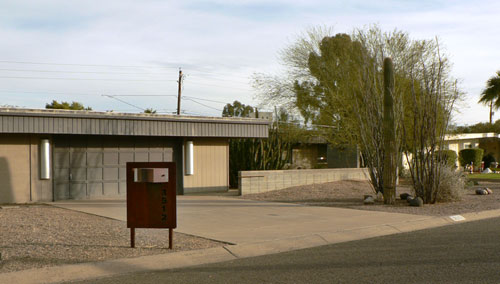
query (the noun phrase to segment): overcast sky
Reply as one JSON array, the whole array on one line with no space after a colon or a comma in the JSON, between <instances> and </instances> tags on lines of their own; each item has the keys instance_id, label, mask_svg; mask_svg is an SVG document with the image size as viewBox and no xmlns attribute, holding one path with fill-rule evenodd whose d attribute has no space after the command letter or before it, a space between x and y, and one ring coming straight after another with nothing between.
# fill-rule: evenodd
<instances>
[{"instance_id":1,"label":"overcast sky","mask_svg":"<svg viewBox=\"0 0 500 284\"><path fill-rule=\"evenodd\" d=\"M398 29L408 32L414 39L432 39L437 35L454 65L453 75L461 80L461 85L467 96L455 120L459 124L470 124L488 121L488 109L476 103L487 79L500 69L500 37L498 31L500 24L500 1L426 1L336 1L286 0L270 1L192 1L128 0L84 1L43 1L1 0L0 8L0 104L41 109L51 100L76 101L100 111L109 110L135 112L151 107L161 112L174 112L176 108L177 82L179 66L185 74L182 108L184 114L219 116L225 103L236 99L246 104L259 105L250 84L250 77L254 72L275 73L280 71L278 52L309 27L320 26L333 26L333 33L346 32L374 23L384 30Z\"/></svg>"}]
</instances>

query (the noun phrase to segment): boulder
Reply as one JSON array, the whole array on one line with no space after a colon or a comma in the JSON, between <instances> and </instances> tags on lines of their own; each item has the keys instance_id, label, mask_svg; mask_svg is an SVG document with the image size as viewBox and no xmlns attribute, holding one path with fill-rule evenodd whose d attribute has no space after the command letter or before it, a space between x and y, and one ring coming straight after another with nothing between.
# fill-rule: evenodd
<instances>
[{"instance_id":1,"label":"boulder","mask_svg":"<svg viewBox=\"0 0 500 284\"><path fill-rule=\"evenodd\" d=\"M415 198L411 195L409 195L406 197L406 200L409 204L411 200Z\"/></svg>"},{"instance_id":2,"label":"boulder","mask_svg":"<svg viewBox=\"0 0 500 284\"><path fill-rule=\"evenodd\" d=\"M407 198L411 196L409 193L404 193L400 194L401 201L402 200L407 200Z\"/></svg>"},{"instance_id":3,"label":"boulder","mask_svg":"<svg viewBox=\"0 0 500 284\"><path fill-rule=\"evenodd\" d=\"M492 173L494 172L490 169L488 168L487 168L481 172L485 174Z\"/></svg>"},{"instance_id":4,"label":"boulder","mask_svg":"<svg viewBox=\"0 0 500 284\"><path fill-rule=\"evenodd\" d=\"M418 207L422 207L423 205L423 200L419 197L415 197L417 198L414 198L409 201L409 205L411 206Z\"/></svg>"},{"instance_id":5,"label":"boulder","mask_svg":"<svg viewBox=\"0 0 500 284\"><path fill-rule=\"evenodd\" d=\"M366 205L371 205L375 204L375 199L370 195L366 196L365 197L363 203Z\"/></svg>"},{"instance_id":6,"label":"boulder","mask_svg":"<svg viewBox=\"0 0 500 284\"><path fill-rule=\"evenodd\" d=\"M488 193L488 191L484 189L480 188L482 189L476 189L476 191L475 191L477 195L487 195Z\"/></svg>"}]
</instances>

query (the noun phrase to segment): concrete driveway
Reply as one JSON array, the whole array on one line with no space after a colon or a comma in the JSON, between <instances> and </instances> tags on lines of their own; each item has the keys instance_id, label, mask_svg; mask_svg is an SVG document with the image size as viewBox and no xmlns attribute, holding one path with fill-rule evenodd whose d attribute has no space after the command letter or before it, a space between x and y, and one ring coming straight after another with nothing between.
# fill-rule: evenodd
<instances>
[{"instance_id":1,"label":"concrete driveway","mask_svg":"<svg viewBox=\"0 0 500 284\"><path fill-rule=\"evenodd\" d=\"M178 228L174 231L235 244L244 244L305 237L313 235L318 236L329 241L327 236L335 236L338 240L340 232L348 240L402 232L429 226L436 217L359 210L325 207L317 207L283 203L243 200L242 199L216 196L178 196L177 203L177 220ZM93 201L59 201L48 204L55 206L88 213L115 219L126 221L126 204L124 200L118 201L91 200Z\"/></svg>"}]
</instances>

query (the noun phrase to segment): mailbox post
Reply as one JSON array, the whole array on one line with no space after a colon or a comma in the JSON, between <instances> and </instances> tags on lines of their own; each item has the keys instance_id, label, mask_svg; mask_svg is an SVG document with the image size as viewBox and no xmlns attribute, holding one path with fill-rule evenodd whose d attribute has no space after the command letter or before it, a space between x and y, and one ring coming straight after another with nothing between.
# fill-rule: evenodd
<instances>
[{"instance_id":1,"label":"mailbox post","mask_svg":"<svg viewBox=\"0 0 500 284\"><path fill-rule=\"evenodd\" d=\"M127 226L131 231L131 247L135 248L135 228L169 228L169 249L173 248L173 229L176 228L176 167L174 162L127 162Z\"/></svg>"}]
</instances>

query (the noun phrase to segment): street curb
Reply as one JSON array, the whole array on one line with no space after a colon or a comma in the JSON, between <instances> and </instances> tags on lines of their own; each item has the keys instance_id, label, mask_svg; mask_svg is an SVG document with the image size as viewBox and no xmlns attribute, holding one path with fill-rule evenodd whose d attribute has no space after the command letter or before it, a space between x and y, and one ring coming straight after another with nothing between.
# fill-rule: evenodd
<instances>
[{"instance_id":1,"label":"street curb","mask_svg":"<svg viewBox=\"0 0 500 284\"><path fill-rule=\"evenodd\" d=\"M445 217L422 216L419 220L364 227L351 230L345 230L332 233L328 232L306 235L283 239L279 239L256 243L249 243L225 246L199 250L177 252L173 253L119 259L100 262L95 262L38 268L0 274L0 283L16 283L23 284L46 283L54 283L110 277L122 274L172 269L228 261L238 259L272 254L326 245L415 231L492 218L500 217L500 209Z\"/></svg>"},{"instance_id":2,"label":"street curb","mask_svg":"<svg viewBox=\"0 0 500 284\"><path fill-rule=\"evenodd\" d=\"M142 272L177 268L233 260L237 258L232 255L223 247L217 247L206 249L198 250L129 258L125 258L100 262L96 262L77 264L57 266L25 270L0 274L0 283L15 283L24 284L47 283L55 283L108 277L127 273Z\"/></svg>"}]
</instances>

